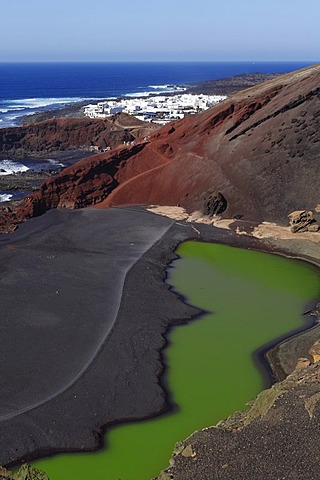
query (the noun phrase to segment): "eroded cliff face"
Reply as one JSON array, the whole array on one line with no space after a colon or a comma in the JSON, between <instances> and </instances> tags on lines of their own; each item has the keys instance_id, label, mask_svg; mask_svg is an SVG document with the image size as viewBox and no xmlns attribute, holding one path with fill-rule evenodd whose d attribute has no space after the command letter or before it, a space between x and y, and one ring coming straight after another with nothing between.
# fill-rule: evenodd
<instances>
[{"instance_id":1,"label":"eroded cliff face","mask_svg":"<svg viewBox=\"0 0 320 480\"><path fill-rule=\"evenodd\" d=\"M23 209L34 215L54 206L76 208L94 204L102 208L119 205L138 204L180 205L191 211L204 208L205 203L219 192L226 201L225 217L242 216L248 220L287 222L287 214L295 210L312 209L319 203L320 149L320 89L319 84L320 66L318 65L279 77L239 93L215 107L201 114L172 123L140 141L134 148L120 149L85 160L63 171L60 175L45 182L40 192L24 201L16 215L23 217ZM3 216L2 223L7 221Z\"/></svg>"},{"instance_id":2,"label":"eroded cliff face","mask_svg":"<svg viewBox=\"0 0 320 480\"><path fill-rule=\"evenodd\" d=\"M150 128L143 122L125 114L122 114L104 119L74 118L60 118L47 120L27 126L0 129L0 153L1 157L19 157L63 150L76 150L80 149L87 150L93 145L98 146L102 149L109 147L113 148L125 142L131 142L146 132L149 132Z\"/></svg>"}]
</instances>

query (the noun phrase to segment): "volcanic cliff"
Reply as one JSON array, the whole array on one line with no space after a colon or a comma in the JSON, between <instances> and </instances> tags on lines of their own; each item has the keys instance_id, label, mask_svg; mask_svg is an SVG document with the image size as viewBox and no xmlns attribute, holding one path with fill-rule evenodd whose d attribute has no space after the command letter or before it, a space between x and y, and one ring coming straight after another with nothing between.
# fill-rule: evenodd
<instances>
[{"instance_id":1,"label":"volcanic cliff","mask_svg":"<svg viewBox=\"0 0 320 480\"><path fill-rule=\"evenodd\" d=\"M107 147L113 148L121 143L134 141L137 136L145 135L156 128L129 115L123 113L102 119L76 118L57 118L51 119L21 127L12 127L0 129L0 157L21 157L46 153L54 151L77 150L89 150L90 146L94 145L103 149Z\"/></svg>"},{"instance_id":2,"label":"volcanic cliff","mask_svg":"<svg viewBox=\"0 0 320 480\"><path fill-rule=\"evenodd\" d=\"M121 148L86 159L66 169L59 175L46 181L38 192L25 200L19 209L4 213L1 223L6 223L9 218L17 222L25 217L39 214L50 208L59 207L77 208L92 205L103 208L127 204L147 204L180 205L191 211L210 207L210 202L220 198L227 217L242 216L246 219L274 221L280 223L286 222L288 213L297 209L313 209L319 203L320 145L320 64L278 77L252 88L239 92L220 104L200 114L174 122L140 141L130 148Z\"/></svg>"}]
</instances>

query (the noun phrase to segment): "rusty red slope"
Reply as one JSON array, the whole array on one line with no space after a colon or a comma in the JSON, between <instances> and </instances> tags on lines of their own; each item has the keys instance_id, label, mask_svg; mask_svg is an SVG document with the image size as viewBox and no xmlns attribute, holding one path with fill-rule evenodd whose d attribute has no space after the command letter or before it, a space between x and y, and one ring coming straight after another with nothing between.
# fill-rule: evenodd
<instances>
[{"instance_id":1,"label":"rusty red slope","mask_svg":"<svg viewBox=\"0 0 320 480\"><path fill-rule=\"evenodd\" d=\"M45 181L39 192L23 202L20 211L10 212L16 219L39 214L50 208L59 207L77 208L92 205L102 208L118 205L145 204L182 205L190 211L201 208L209 193L220 191L228 201L226 216L240 214L250 219L284 222L290 211L302 208L314 208L319 202L320 146L320 65L315 66L285 75L238 93L224 102L205 112L170 124L130 148L120 148L110 153L97 155L66 169L58 176Z\"/></svg>"}]
</instances>

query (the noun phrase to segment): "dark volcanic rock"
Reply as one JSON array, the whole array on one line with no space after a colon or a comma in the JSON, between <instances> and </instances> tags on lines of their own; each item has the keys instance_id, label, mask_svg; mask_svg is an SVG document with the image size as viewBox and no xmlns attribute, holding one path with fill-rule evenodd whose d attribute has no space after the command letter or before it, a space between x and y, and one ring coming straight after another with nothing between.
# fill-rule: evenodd
<instances>
[{"instance_id":1,"label":"dark volcanic rock","mask_svg":"<svg viewBox=\"0 0 320 480\"><path fill-rule=\"evenodd\" d=\"M249 74L241 74L226 78L215 80L210 80L202 82L198 82L187 85L186 93L196 94L229 95L242 90L249 88L278 76L280 74L272 74L253 73Z\"/></svg>"},{"instance_id":2,"label":"dark volcanic rock","mask_svg":"<svg viewBox=\"0 0 320 480\"><path fill-rule=\"evenodd\" d=\"M206 197L203 210L203 214L208 216L211 217L218 214L222 213L226 210L227 206L227 201L224 197L219 191L218 193L214 194L214 193L210 194L208 200Z\"/></svg>"}]
</instances>

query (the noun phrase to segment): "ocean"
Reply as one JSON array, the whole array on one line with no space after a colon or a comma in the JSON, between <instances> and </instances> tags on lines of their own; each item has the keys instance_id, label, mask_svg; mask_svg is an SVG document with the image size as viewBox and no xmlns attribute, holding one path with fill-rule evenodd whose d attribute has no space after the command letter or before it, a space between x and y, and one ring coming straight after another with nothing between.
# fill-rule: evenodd
<instances>
[{"instance_id":1,"label":"ocean","mask_svg":"<svg viewBox=\"0 0 320 480\"><path fill-rule=\"evenodd\" d=\"M292 71L308 66L314 62L207 62L115 63L0 63L0 128L19 125L23 116L47 110L58 109L74 102L91 101L113 97L136 95L145 95L151 93L173 92L176 87L189 83L222 78L245 73L283 73ZM18 162L10 159L0 160L0 176L39 167L37 162L33 166L22 160ZM12 192L0 191L0 201L13 199ZM50 167L50 158L47 163ZM45 168L42 164L40 168Z\"/></svg>"}]
</instances>

